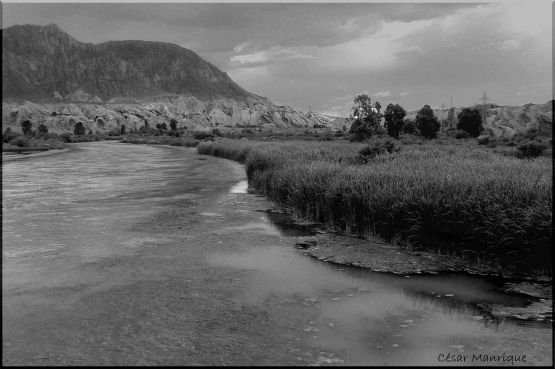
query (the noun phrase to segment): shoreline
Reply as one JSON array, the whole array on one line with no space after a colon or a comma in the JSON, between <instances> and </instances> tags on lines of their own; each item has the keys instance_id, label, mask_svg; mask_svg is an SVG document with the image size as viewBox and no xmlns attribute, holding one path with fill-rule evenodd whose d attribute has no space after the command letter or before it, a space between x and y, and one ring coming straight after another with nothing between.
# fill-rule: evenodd
<instances>
[{"instance_id":1,"label":"shoreline","mask_svg":"<svg viewBox=\"0 0 555 369\"><path fill-rule=\"evenodd\" d=\"M27 154L18 153L12 154L6 154L11 151L2 151L2 162L6 162L24 159L29 158L41 157L66 152L70 150L69 148L64 148L62 149L49 149L45 151L34 152ZM33 150L28 150L31 151Z\"/></svg>"},{"instance_id":2,"label":"shoreline","mask_svg":"<svg viewBox=\"0 0 555 369\"><path fill-rule=\"evenodd\" d=\"M319 248L323 243L321 237L316 236L317 240L316 243L302 248L313 257L344 265L364 268L372 271L408 275L452 273L465 273L469 275L477 275L498 278L508 281L531 281L541 283L547 283L552 282L552 275L547 274L515 272L507 271L501 268L464 259L459 256L441 254L436 252L423 250L410 250L405 247L385 242L375 237L368 236L363 239L353 234L338 233L320 224L317 228L317 233L335 239L339 237L343 240L343 246L334 246L326 241L326 251ZM394 249L396 253L403 253L412 257L420 257L421 263L427 260L425 264L428 270L414 266L418 264L411 263L413 268L405 266L403 270L400 263L395 267L389 265L390 270L386 270L382 267L374 264L369 257L372 252L367 247L369 243L379 244L382 249ZM264 196L274 203L274 208L266 210L267 213L287 214L293 221L292 226L306 228L307 225L317 225L313 221L305 219L296 219L292 210L277 204L269 197ZM366 245L355 252L351 247L351 255L345 255L345 244L365 243ZM306 237L302 237L297 245L307 243ZM362 261L353 260L357 251ZM216 156L222 159L237 163L237 160ZM249 192L258 193L255 189L249 188ZM239 163L244 171L245 164ZM161 144L153 144L160 146L172 146ZM335 250L335 256L330 253ZM308 239L315 237L311 235Z\"/></svg>"}]
</instances>

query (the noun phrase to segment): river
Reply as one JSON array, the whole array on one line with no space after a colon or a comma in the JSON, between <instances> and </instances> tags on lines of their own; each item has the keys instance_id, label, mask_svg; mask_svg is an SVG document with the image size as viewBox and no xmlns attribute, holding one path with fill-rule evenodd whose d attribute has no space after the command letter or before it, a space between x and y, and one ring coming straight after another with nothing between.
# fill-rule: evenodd
<instances>
[{"instance_id":1,"label":"river","mask_svg":"<svg viewBox=\"0 0 555 369\"><path fill-rule=\"evenodd\" d=\"M405 277L336 266L306 256L293 245L303 231L286 227L282 219L263 211L273 206L266 198L248 193L242 166L227 160L198 155L194 149L98 142L73 145L69 152L3 163L2 185L2 295L3 365L447 365L472 365L511 364L510 360L525 360L524 365L552 365L552 323L493 319L475 306L480 301L501 304L524 303L524 297L499 292L492 281L463 275ZM483 361L492 355L503 362Z\"/></svg>"}]
</instances>

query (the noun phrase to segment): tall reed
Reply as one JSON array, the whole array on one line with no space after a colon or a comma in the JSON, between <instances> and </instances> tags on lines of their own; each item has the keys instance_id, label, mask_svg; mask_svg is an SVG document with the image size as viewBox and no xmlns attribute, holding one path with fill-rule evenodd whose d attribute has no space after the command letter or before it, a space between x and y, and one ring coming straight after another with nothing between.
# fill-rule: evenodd
<instances>
[{"instance_id":1,"label":"tall reed","mask_svg":"<svg viewBox=\"0 0 555 369\"><path fill-rule=\"evenodd\" d=\"M292 209L299 215L325 224L331 229L363 235L376 234L390 241L409 243L417 248L450 250L456 254L483 259L495 264L525 270L551 270L552 212L552 162L546 158L527 160L505 157L478 148L441 146L432 144L406 146L398 153L380 155L365 165L358 164L354 158L363 145L337 142L314 143L300 142L281 142L275 143L223 140L215 142L200 143L198 153L224 157L245 163L247 175L250 185L276 202Z\"/></svg>"}]
</instances>

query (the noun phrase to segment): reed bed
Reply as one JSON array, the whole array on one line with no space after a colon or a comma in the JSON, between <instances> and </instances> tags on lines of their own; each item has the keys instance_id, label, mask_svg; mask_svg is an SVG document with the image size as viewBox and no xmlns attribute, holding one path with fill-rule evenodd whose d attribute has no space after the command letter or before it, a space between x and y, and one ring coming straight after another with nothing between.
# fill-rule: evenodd
<instances>
[{"instance_id":1,"label":"reed bed","mask_svg":"<svg viewBox=\"0 0 555 369\"><path fill-rule=\"evenodd\" d=\"M502 156L479 148L436 145L432 143L403 146L400 152L380 155L365 164L356 163L355 156L364 145L338 142L309 143L305 142L274 143L224 140L202 143L197 148L199 153L223 157L245 163L249 184L279 204L291 208L299 216L323 223L330 229L366 236L377 235L389 241L411 245L416 248L448 252L495 265L520 270L551 273L552 209L552 165L548 158L525 160Z\"/></svg>"}]
</instances>

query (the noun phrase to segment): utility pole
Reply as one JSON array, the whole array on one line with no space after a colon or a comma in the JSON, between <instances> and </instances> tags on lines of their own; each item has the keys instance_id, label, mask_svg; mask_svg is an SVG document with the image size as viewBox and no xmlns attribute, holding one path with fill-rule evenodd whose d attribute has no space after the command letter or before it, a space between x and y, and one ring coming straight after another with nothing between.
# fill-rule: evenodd
<instances>
[{"instance_id":1,"label":"utility pole","mask_svg":"<svg viewBox=\"0 0 555 369\"><path fill-rule=\"evenodd\" d=\"M487 105L486 105L488 100L492 100L491 99L487 97L485 90L483 92L483 96L481 97L482 103L482 120L483 124L485 124L487 116Z\"/></svg>"},{"instance_id":2,"label":"utility pole","mask_svg":"<svg viewBox=\"0 0 555 369\"><path fill-rule=\"evenodd\" d=\"M486 105L487 101L490 100L491 100L491 99L487 97L485 90L483 92L483 96L481 98L483 106L484 105Z\"/></svg>"}]
</instances>

